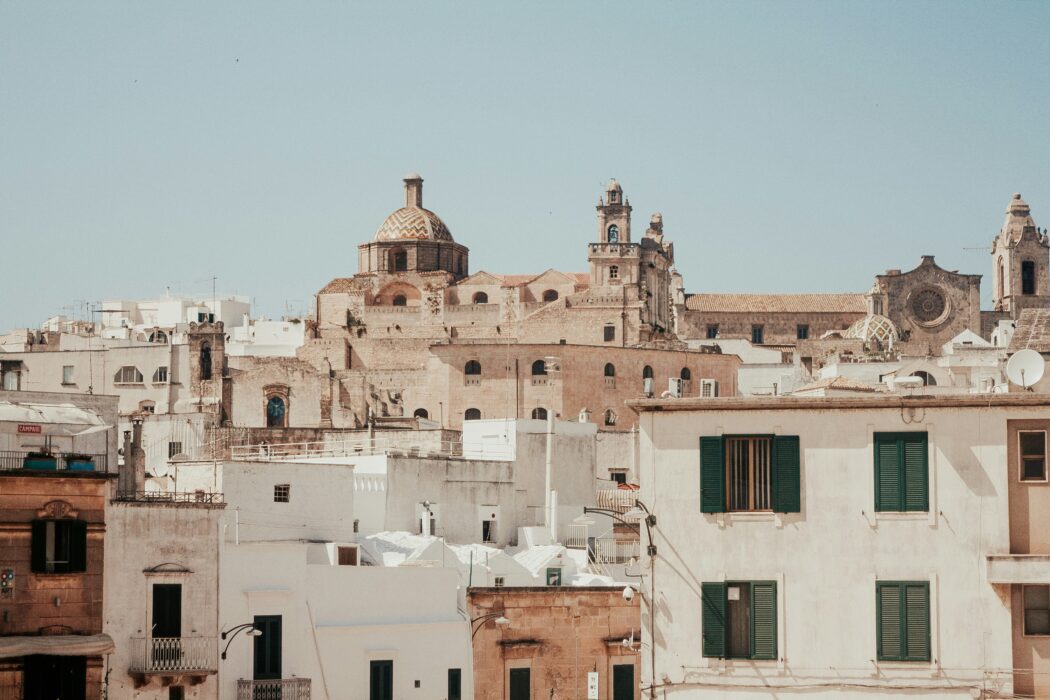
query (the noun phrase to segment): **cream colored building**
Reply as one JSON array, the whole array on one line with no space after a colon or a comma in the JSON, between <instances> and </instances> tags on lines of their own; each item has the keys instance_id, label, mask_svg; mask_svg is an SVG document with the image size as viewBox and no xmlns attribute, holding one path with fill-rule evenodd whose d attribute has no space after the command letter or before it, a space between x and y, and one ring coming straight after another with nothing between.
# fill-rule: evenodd
<instances>
[{"instance_id":1,"label":"cream colored building","mask_svg":"<svg viewBox=\"0 0 1050 700\"><path fill-rule=\"evenodd\" d=\"M643 562L643 698L655 676L659 698L768 698L811 693L826 697L898 697L902 694L955 697L1000 697L1046 687L1050 641L1050 544L1045 535L1047 397L1033 394L1003 394L988 396L887 396L633 401L641 417L641 500L655 515L655 557ZM1018 445L1027 445L1027 463L1018 456ZM1030 437L1018 443L1022 428Z\"/></svg>"}]
</instances>

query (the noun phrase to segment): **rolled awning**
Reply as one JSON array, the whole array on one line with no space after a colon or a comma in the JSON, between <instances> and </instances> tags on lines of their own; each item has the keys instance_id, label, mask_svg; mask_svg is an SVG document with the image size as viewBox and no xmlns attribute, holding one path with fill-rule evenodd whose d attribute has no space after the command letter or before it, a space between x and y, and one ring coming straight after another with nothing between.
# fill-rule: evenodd
<instances>
[{"instance_id":1,"label":"rolled awning","mask_svg":"<svg viewBox=\"0 0 1050 700\"><path fill-rule=\"evenodd\" d=\"M0 432L6 433L73 436L84 435L105 430L110 428L96 412L69 404L16 403L7 401L0 401Z\"/></svg>"},{"instance_id":2,"label":"rolled awning","mask_svg":"<svg viewBox=\"0 0 1050 700\"><path fill-rule=\"evenodd\" d=\"M0 637L0 659L33 655L72 656L96 656L112 652L115 647L113 640L108 634L91 635L20 636Z\"/></svg>"}]
</instances>

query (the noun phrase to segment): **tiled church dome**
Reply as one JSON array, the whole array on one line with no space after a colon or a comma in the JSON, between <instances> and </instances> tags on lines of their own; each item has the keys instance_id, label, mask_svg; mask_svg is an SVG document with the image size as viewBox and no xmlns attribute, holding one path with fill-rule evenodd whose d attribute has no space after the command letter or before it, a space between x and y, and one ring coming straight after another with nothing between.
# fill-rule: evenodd
<instances>
[{"instance_id":1,"label":"tiled church dome","mask_svg":"<svg viewBox=\"0 0 1050 700\"><path fill-rule=\"evenodd\" d=\"M453 241L452 235L442 220L433 212L422 207L422 178L413 172L404 178L406 193L406 205L390 214L376 232L374 241L418 240Z\"/></svg>"}]
</instances>

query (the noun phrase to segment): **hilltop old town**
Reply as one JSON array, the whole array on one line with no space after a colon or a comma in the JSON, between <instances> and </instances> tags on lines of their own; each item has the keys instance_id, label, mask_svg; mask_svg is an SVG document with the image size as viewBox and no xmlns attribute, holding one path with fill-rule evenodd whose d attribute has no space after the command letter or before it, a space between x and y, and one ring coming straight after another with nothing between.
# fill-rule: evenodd
<instances>
[{"instance_id":1,"label":"hilltop old town","mask_svg":"<svg viewBox=\"0 0 1050 700\"><path fill-rule=\"evenodd\" d=\"M578 271L491 272L424 202L424 179L414 172L390 187L391 214L357 244L357 268L317 289L310 312L277 320L254 316L248 297L224 295L107 300L89 314L52 317L0 337L0 699L305 700L312 698L495 700L945 696L959 699L1050 695L1050 485L1047 461L1050 399L1050 241L1022 195L1005 193L1003 227L991 232L988 268L961 272L942 268L931 254L857 281L855 293L764 294L693 292L675 267L674 222L658 213L636 218L625 188L613 179L598 196L594 229L577 232ZM991 308L981 306L981 285L991 285Z\"/></svg>"}]
</instances>

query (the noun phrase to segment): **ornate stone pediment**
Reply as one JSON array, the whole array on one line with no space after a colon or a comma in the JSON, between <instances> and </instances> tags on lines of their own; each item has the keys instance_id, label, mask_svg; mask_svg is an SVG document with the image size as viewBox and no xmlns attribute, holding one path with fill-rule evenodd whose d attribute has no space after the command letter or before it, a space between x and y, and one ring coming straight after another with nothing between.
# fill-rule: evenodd
<instances>
[{"instance_id":1,"label":"ornate stone pediment","mask_svg":"<svg viewBox=\"0 0 1050 700\"><path fill-rule=\"evenodd\" d=\"M74 519L78 518L79 512L70 503L60 500L54 500L45 504L43 508L37 511L37 519Z\"/></svg>"}]
</instances>

